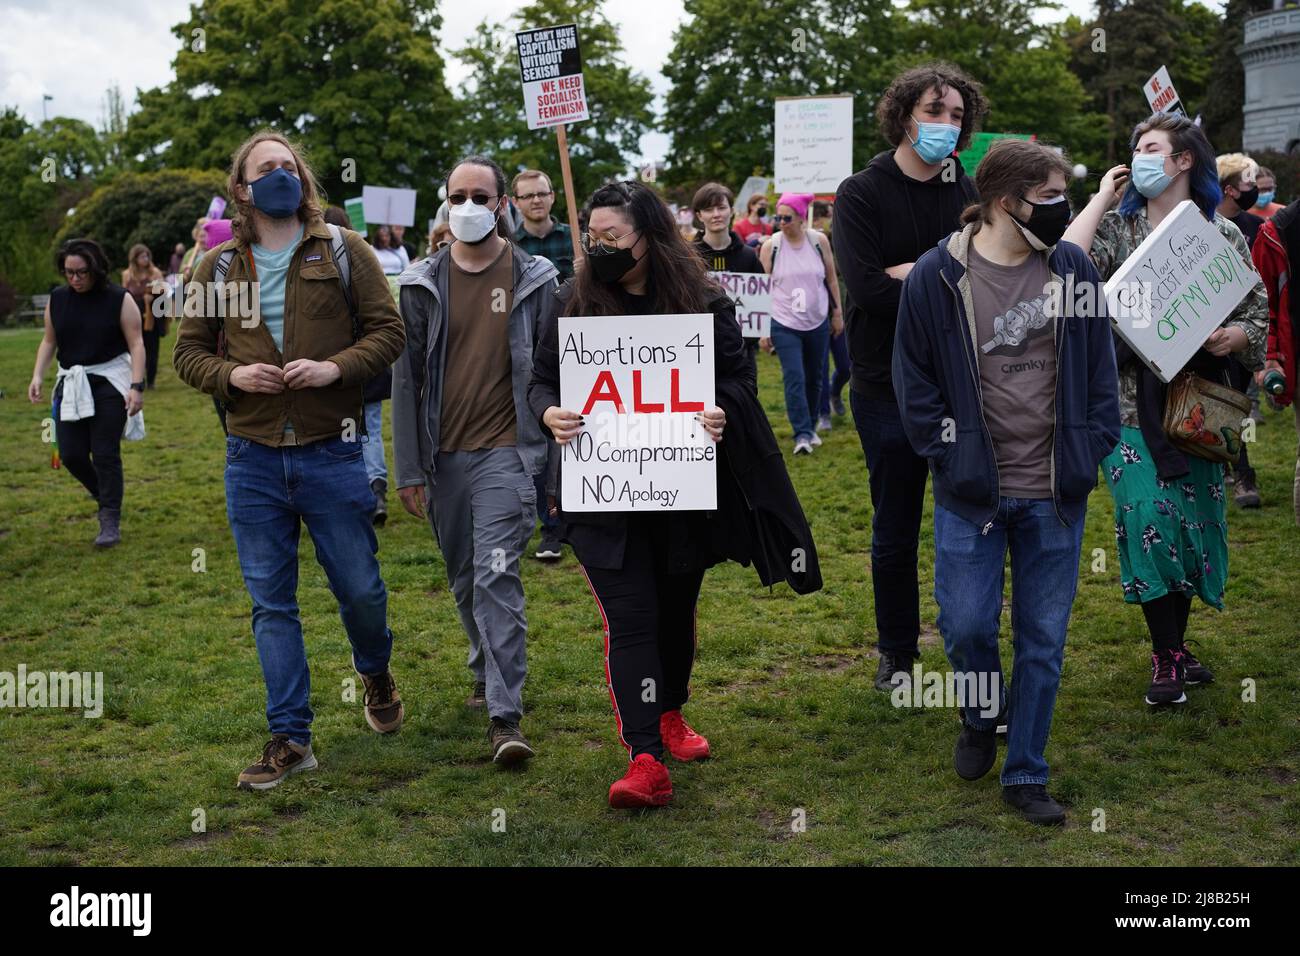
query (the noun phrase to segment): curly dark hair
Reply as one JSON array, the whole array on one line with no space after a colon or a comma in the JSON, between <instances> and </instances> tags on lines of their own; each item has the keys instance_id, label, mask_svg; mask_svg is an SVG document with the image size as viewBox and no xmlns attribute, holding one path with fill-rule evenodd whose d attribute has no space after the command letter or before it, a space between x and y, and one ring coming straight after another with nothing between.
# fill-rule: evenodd
<instances>
[{"instance_id":1,"label":"curly dark hair","mask_svg":"<svg viewBox=\"0 0 1300 956\"><path fill-rule=\"evenodd\" d=\"M896 147L907 134L907 125L913 109L925 94L937 88L942 96L950 89L955 89L961 94L965 108L957 148L958 152L968 146L972 135L980 126L988 110L988 104L980 85L959 68L949 63L935 62L912 68L894 78L876 105L876 116L882 133L890 144Z\"/></svg>"},{"instance_id":2,"label":"curly dark hair","mask_svg":"<svg viewBox=\"0 0 1300 956\"><path fill-rule=\"evenodd\" d=\"M67 257L74 256L82 258L86 263L93 281L92 286L98 288L105 283L109 270L107 257L102 248L95 240L87 238L73 238L64 242L57 251L54 260L56 269L62 276Z\"/></svg>"}]
</instances>

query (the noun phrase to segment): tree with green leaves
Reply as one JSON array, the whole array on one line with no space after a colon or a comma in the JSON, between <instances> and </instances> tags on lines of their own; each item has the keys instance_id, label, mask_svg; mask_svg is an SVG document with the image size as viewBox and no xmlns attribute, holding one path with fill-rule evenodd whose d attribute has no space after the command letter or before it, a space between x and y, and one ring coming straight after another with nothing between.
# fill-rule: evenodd
<instances>
[{"instance_id":1,"label":"tree with green leaves","mask_svg":"<svg viewBox=\"0 0 1300 956\"><path fill-rule=\"evenodd\" d=\"M441 23L434 0L201 0L191 5L189 19L172 29L179 42L169 85L138 93L140 109L129 118L125 144L143 168L227 169L233 152L246 137L261 127L272 127L301 141L324 190L336 203L359 194L364 184L421 189L418 209L430 215L438 202L431 185L442 175L453 151L450 135L454 112L435 35Z\"/></svg>"},{"instance_id":2,"label":"tree with green leaves","mask_svg":"<svg viewBox=\"0 0 1300 956\"><path fill-rule=\"evenodd\" d=\"M539 168L550 174L558 194L555 215L562 216L564 209L556 135L551 129L531 131L527 125L514 31L576 23L590 119L567 125L566 134L571 156L575 193L580 204L601 184L624 175L639 150L640 137L651 127L653 96L648 79L623 62L623 46L616 29L603 12L603 0L535 0L515 13L509 24L481 22L468 43L452 54L468 66L471 72L458 100L460 119L456 135L467 152L483 152L496 160L510 175L527 168Z\"/></svg>"},{"instance_id":3,"label":"tree with green leaves","mask_svg":"<svg viewBox=\"0 0 1300 956\"><path fill-rule=\"evenodd\" d=\"M870 115L889 78L887 62L898 28L888 5L874 0L774 0L739 10L731 0L685 0L686 21L674 32L674 45L663 70L670 83L660 127L671 136L670 161L664 175L669 184L692 187L711 179L738 186L750 175L771 173L775 97L849 93L855 96L854 164L861 167L875 150L883 148Z\"/></svg>"}]
</instances>

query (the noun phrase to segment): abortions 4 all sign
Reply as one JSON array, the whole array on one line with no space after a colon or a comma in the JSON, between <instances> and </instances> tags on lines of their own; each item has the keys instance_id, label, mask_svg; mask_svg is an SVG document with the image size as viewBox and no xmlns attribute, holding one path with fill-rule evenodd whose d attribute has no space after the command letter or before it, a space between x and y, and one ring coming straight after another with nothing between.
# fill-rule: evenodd
<instances>
[{"instance_id":1,"label":"abortions 4 all sign","mask_svg":"<svg viewBox=\"0 0 1300 956\"><path fill-rule=\"evenodd\" d=\"M716 444L694 416L714 404L714 362L713 317L708 314L649 316L568 317L559 319L561 406L584 416L584 429L562 448L560 476L563 509L572 512L684 511L716 509Z\"/></svg>"}]
</instances>

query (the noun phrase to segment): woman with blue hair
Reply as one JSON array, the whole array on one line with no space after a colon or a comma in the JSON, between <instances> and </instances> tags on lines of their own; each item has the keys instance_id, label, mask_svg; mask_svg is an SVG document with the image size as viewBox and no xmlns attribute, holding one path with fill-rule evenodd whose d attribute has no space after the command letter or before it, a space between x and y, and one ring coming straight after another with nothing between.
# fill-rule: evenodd
<instances>
[{"instance_id":1,"label":"woman with blue hair","mask_svg":"<svg viewBox=\"0 0 1300 956\"><path fill-rule=\"evenodd\" d=\"M1120 443L1101 464L1115 503L1116 536L1125 601L1141 605L1152 642L1152 680L1144 698L1149 705L1185 703L1184 686L1212 682L1213 674L1188 651L1185 635L1193 597L1222 611L1228 560L1223 464L1183 454L1168 441L1162 426L1166 387L1119 338L1116 339L1122 428ZM1131 141L1133 152L1131 167L1117 166L1104 175L1098 192L1072 224L1064 237L1089 250L1103 280L1108 280L1151 232L1185 200L1191 200L1253 271L1248 247L1239 227L1215 211L1221 195L1214 151L1200 127L1180 114L1156 113L1135 127ZM1260 282L1209 337L1185 367L1205 378L1226 384L1230 357L1251 371L1262 367L1267 334L1267 299Z\"/></svg>"}]
</instances>

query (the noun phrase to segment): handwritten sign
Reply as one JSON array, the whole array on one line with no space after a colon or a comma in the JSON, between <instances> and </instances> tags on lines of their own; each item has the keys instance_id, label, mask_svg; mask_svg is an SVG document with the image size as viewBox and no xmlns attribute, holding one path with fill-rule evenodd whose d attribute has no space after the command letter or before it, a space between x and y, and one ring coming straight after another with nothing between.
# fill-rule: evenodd
<instances>
[{"instance_id":1,"label":"handwritten sign","mask_svg":"<svg viewBox=\"0 0 1300 956\"><path fill-rule=\"evenodd\" d=\"M1152 112L1183 113L1182 105L1171 79L1166 66L1162 65L1144 85L1144 91Z\"/></svg>"},{"instance_id":2,"label":"handwritten sign","mask_svg":"<svg viewBox=\"0 0 1300 956\"><path fill-rule=\"evenodd\" d=\"M383 187L367 185L363 187L362 200L365 223L411 226L415 225L415 210L417 191L413 189Z\"/></svg>"},{"instance_id":3,"label":"handwritten sign","mask_svg":"<svg viewBox=\"0 0 1300 956\"><path fill-rule=\"evenodd\" d=\"M842 181L852 174L853 99L851 95L808 97L778 97L775 102L774 143L774 164L777 189L783 192L835 193Z\"/></svg>"},{"instance_id":4,"label":"handwritten sign","mask_svg":"<svg viewBox=\"0 0 1300 956\"><path fill-rule=\"evenodd\" d=\"M580 50L576 23L560 26L517 32L516 37L528 128L535 130L589 119L589 115L581 66Z\"/></svg>"},{"instance_id":5,"label":"handwritten sign","mask_svg":"<svg viewBox=\"0 0 1300 956\"><path fill-rule=\"evenodd\" d=\"M1162 381L1168 383L1253 288L1260 278L1191 200L1185 200L1133 251L1105 285L1106 304L1115 330Z\"/></svg>"},{"instance_id":6,"label":"handwritten sign","mask_svg":"<svg viewBox=\"0 0 1300 956\"><path fill-rule=\"evenodd\" d=\"M770 328L772 304L771 276L765 273L745 273L719 271L711 273L735 304L737 321L745 338L759 338L770 337Z\"/></svg>"},{"instance_id":7,"label":"handwritten sign","mask_svg":"<svg viewBox=\"0 0 1300 956\"><path fill-rule=\"evenodd\" d=\"M565 317L559 319L561 406L584 415L584 430L561 448L561 506L568 512L692 511L716 509L716 444L693 416L714 404L714 372L713 316L707 314L641 316Z\"/></svg>"}]
</instances>

